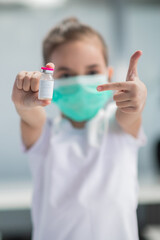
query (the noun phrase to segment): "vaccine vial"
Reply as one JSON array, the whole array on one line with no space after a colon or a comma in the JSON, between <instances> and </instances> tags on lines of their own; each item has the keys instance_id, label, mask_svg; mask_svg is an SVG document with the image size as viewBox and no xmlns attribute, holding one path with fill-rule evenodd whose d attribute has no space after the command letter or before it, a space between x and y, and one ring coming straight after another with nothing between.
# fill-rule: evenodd
<instances>
[{"instance_id":1,"label":"vaccine vial","mask_svg":"<svg viewBox=\"0 0 160 240\"><path fill-rule=\"evenodd\" d=\"M38 99L43 100L51 100L53 95L54 81L53 75L54 69L51 68L41 67L41 71L42 73L39 84L39 88Z\"/></svg>"}]
</instances>

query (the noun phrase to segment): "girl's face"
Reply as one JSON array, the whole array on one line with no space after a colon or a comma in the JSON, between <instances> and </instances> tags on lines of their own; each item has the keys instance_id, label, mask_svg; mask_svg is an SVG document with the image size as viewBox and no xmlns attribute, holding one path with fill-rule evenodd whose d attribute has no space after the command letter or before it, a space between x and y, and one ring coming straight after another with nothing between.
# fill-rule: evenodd
<instances>
[{"instance_id":1,"label":"girl's face","mask_svg":"<svg viewBox=\"0 0 160 240\"><path fill-rule=\"evenodd\" d=\"M104 74L108 74L108 80L110 81L112 74L112 68L106 67L106 65L102 51L101 47L93 41L86 41L82 40L80 41L74 41L63 44L56 48L51 55L50 61L54 63L55 65L54 78L57 79L62 78L66 78L66 79L71 76L82 75ZM69 118L62 113L62 116L68 119L72 124L75 128L83 128L86 122L86 121L81 122L77 122Z\"/></svg>"},{"instance_id":2,"label":"girl's face","mask_svg":"<svg viewBox=\"0 0 160 240\"><path fill-rule=\"evenodd\" d=\"M109 68L107 68L101 48L99 45L93 42L88 42L84 40L84 41L80 40L82 41L74 41L66 43L60 46L52 53L50 61L51 60L55 65L54 79L62 78L66 78L71 76L82 75L103 74L107 74Z\"/></svg>"}]
</instances>

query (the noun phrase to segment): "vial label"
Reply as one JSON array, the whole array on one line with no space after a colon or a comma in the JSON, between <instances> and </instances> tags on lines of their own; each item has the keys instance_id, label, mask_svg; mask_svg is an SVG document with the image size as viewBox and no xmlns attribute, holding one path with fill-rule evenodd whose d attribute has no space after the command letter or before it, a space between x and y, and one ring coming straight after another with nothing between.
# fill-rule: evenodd
<instances>
[{"instance_id":1,"label":"vial label","mask_svg":"<svg viewBox=\"0 0 160 240\"><path fill-rule=\"evenodd\" d=\"M53 81L41 80L40 79L39 92L38 98L41 99L52 99L53 93L53 89L54 83Z\"/></svg>"}]
</instances>

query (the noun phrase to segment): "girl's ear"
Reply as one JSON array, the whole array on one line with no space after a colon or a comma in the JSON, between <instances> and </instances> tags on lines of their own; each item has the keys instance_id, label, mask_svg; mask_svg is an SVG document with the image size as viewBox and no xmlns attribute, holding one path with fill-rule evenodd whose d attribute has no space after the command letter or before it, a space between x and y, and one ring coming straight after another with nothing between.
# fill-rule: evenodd
<instances>
[{"instance_id":1,"label":"girl's ear","mask_svg":"<svg viewBox=\"0 0 160 240\"><path fill-rule=\"evenodd\" d=\"M114 71L113 67L110 66L107 68L108 72L108 82L112 82L111 81Z\"/></svg>"}]
</instances>

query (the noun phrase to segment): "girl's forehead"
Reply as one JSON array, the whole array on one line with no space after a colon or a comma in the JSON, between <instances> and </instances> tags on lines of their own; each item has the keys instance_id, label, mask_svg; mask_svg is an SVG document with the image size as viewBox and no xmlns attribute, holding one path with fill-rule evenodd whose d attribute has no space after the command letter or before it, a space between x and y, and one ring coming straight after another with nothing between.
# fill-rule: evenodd
<instances>
[{"instance_id":1,"label":"girl's forehead","mask_svg":"<svg viewBox=\"0 0 160 240\"><path fill-rule=\"evenodd\" d=\"M51 62L55 62L54 63L56 66L61 64L64 65L64 64L70 66L81 64L82 65L86 65L98 63L103 64L104 66L105 62L102 50L98 43L97 43L90 41L74 41L66 43L65 43L59 46L55 49L51 55Z\"/></svg>"}]
</instances>

